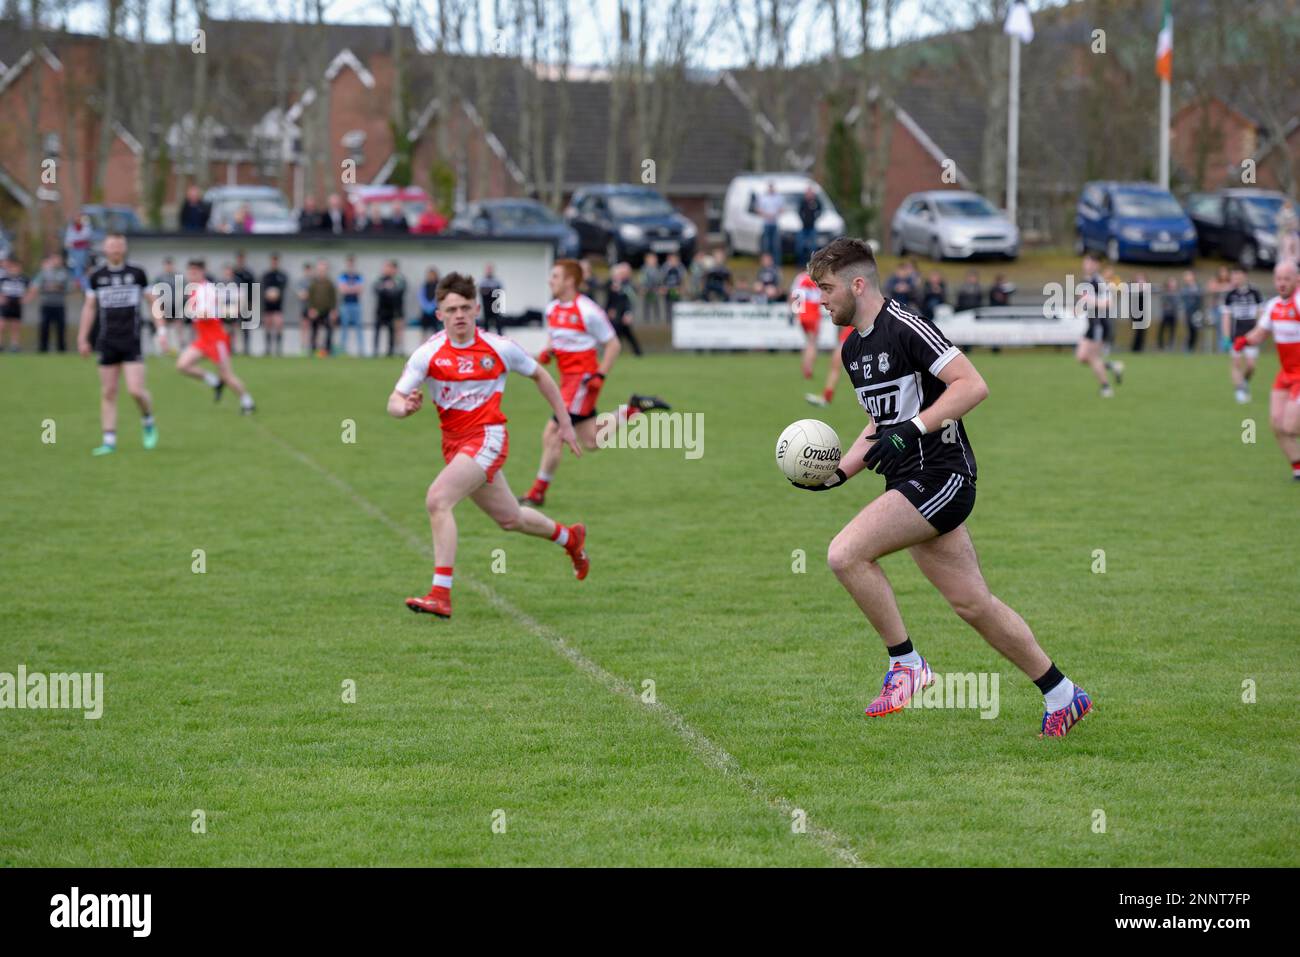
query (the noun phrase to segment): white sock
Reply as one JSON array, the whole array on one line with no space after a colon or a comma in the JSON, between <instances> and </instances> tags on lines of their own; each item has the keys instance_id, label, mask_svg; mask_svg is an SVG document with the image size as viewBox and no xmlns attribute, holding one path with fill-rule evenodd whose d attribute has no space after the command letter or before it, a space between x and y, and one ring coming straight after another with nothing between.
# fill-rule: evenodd
<instances>
[{"instance_id":1,"label":"white sock","mask_svg":"<svg viewBox=\"0 0 1300 957\"><path fill-rule=\"evenodd\" d=\"M552 473L541 471L537 472L537 479L544 482L549 483L552 481L553 477Z\"/></svg>"},{"instance_id":2,"label":"white sock","mask_svg":"<svg viewBox=\"0 0 1300 957\"><path fill-rule=\"evenodd\" d=\"M222 382L217 375L210 371L205 371L203 375L205 383L210 387L215 388Z\"/></svg>"},{"instance_id":3,"label":"white sock","mask_svg":"<svg viewBox=\"0 0 1300 957\"><path fill-rule=\"evenodd\" d=\"M553 540L562 547L567 546L569 539L569 528L560 526L559 531L559 535Z\"/></svg>"},{"instance_id":4,"label":"white sock","mask_svg":"<svg viewBox=\"0 0 1300 957\"><path fill-rule=\"evenodd\" d=\"M902 656L890 656L889 661L891 670L896 663L900 663L906 667L914 669L921 667L922 659L918 652L914 650Z\"/></svg>"},{"instance_id":5,"label":"white sock","mask_svg":"<svg viewBox=\"0 0 1300 957\"><path fill-rule=\"evenodd\" d=\"M115 431L105 431L103 434L103 445L111 447L115 447L116 443L116 435Z\"/></svg>"},{"instance_id":6,"label":"white sock","mask_svg":"<svg viewBox=\"0 0 1300 957\"><path fill-rule=\"evenodd\" d=\"M1063 677L1061 681L1044 695L1045 709L1050 712L1061 710L1069 705L1074 693L1075 686L1067 677Z\"/></svg>"},{"instance_id":7,"label":"white sock","mask_svg":"<svg viewBox=\"0 0 1300 957\"><path fill-rule=\"evenodd\" d=\"M253 406L253 400L250 393L245 393L241 398L240 403L242 408L249 408Z\"/></svg>"},{"instance_id":8,"label":"white sock","mask_svg":"<svg viewBox=\"0 0 1300 957\"><path fill-rule=\"evenodd\" d=\"M444 575L435 573L432 578L432 586L451 589L453 584L453 575Z\"/></svg>"}]
</instances>

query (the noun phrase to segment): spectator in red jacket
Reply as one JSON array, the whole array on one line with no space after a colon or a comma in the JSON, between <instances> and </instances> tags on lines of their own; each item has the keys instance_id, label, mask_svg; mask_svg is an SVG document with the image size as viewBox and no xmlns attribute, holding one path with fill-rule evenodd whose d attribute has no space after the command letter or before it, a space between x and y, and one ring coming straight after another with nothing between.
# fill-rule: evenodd
<instances>
[{"instance_id":1,"label":"spectator in red jacket","mask_svg":"<svg viewBox=\"0 0 1300 957\"><path fill-rule=\"evenodd\" d=\"M415 225L411 230L412 233L427 235L434 235L442 232L448 227L448 220L437 211L433 203L429 201L425 207Z\"/></svg>"}]
</instances>

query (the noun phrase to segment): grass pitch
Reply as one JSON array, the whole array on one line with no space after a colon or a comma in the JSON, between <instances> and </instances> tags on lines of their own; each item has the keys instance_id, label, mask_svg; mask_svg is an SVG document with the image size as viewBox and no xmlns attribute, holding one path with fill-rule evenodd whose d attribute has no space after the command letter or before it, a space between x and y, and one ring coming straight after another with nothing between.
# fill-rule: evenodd
<instances>
[{"instance_id":1,"label":"grass pitch","mask_svg":"<svg viewBox=\"0 0 1300 957\"><path fill-rule=\"evenodd\" d=\"M104 672L107 698L99 721L68 711L0 710L0 865L996 865L1300 865L1296 547L1300 499L1267 427L1266 390L1277 360L1265 358L1251 406L1232 403L1225 358L1163 354L1131 358L1126 383L1108 403L1066 352L974 354L992 395L967 421L981 471L971 531L993 590L1025 616L1050 655L1096 698L1097 710L1062 741L1037 741L1041 695L953 615L903 555L884 561L917 646L938 672L998 672L1001 702L992 721L969 709L911 711L868 722L860 713L884 674L882 646L823 563L828 540L882 485L868 473L828 496L790 489L771 461L776 435L794 418L823 417L848 442L864 421L844 387L831 410L809 410L794 355L624 357L604 391L610 404L633 389L663 393L678 410L704 413L704 456L689 461L680 450L609 450L563 465L545 511L590 526L591 577L578 584L559 548L501 532L467 502L458 510L461 538L452 622L409 614L401 599L426 591L430 569L423 492L441 463L433 414L398 423L383 413L397 361L236 360L261 408L252 420L155 359L149 367L162 442L154 453L140 450L137 415L123 396L118 455L91 459L99 434L94 366L71 357L0 356L4 563L0 672ZM506 394L512 452L505 472L517 494L530 484L546 409L530 383L515 376ZM1243 442L1244 419L1256 421L1257 442ZM56 442L42 443L43 421L54 420ZM193 573L194 549L204 550L206 573Z\"/></svg>"}]
</instances>

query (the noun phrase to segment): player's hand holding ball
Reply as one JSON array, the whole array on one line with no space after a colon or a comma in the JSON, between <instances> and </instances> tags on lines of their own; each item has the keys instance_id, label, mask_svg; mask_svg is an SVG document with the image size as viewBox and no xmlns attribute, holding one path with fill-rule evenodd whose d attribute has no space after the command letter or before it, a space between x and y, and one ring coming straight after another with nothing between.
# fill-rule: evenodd
<instances>
[{"instance_id":1,"label":"player's hand holding ball","mask_svg":"<svg viewBox=\"0 0 1300 957\"><path fill-rule=\"evenodd\" d=\"M778 466L787 479L797 488L814 491L822 491L837 487L848 478L838 466L841 458L840 440L834 429L819 420L805 419L791 424L781 433L776 446L776 457Z\"/></svg>"},{"instance_id":2,"label":"player's hand holding ball","mask_svg":"<svg viewBox=\"0 0 1300 957\"><path fill-rule=\"evenodd\" d=\"M876 433L865 437L874 443L863 458L866 466L879 474L883 474L918 446L920 437L925 432L917 417L902 423L878 429Z\"/></svg>"}]
</instances>

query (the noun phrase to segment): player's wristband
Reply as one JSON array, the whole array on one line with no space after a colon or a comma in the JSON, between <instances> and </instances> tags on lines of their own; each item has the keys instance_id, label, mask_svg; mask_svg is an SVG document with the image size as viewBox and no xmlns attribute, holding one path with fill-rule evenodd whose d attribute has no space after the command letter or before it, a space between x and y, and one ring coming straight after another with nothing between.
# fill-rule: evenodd
<instances>
[{"instance_id":1,"label":"player's wristband","mask_svg":"<svg viewBox=\"0 0 1300 957\"><path fill-rule=\"evenodd\" d=\"M921 435L927 434L928 431L923 422L919 413L910 420L917 428Z\"/></svg>"}]
</instances>

